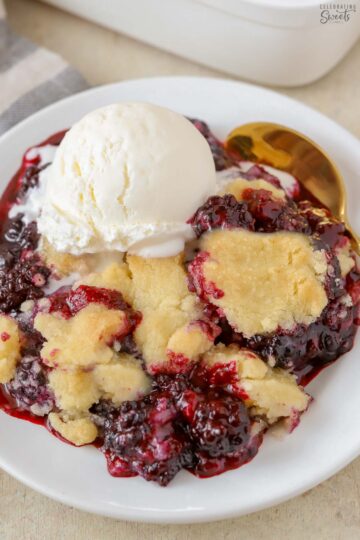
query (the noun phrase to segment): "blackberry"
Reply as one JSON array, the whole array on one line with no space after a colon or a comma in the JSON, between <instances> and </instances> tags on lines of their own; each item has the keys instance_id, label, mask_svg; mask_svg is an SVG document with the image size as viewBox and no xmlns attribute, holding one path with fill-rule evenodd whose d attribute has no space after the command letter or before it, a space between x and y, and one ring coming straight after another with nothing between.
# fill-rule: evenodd
<instances>
[{"instance_id":1,"label":"blackberry","mask_svg":"<svg viewBox=\"0 0 360 540\"><path fill-rule=\"evenodd\" d=\"M112 416L105 421L104 430L104 449L108 460L114 461L114 456L118 456L128 464L125 475L130 470L146 479L155 481L161 485L167 485L180 469L191 461L190 447L183 434L177 431L174 423L177 413L172 401L154 394L141 400L126 402L121 405L116 415Z\"/></svg>"},{"instance_id":2,"label":"blackberry","mask_svg":"<svg viewBox=\"0 0 360 540\"><path fill-rule=\"evenodd\" d=\"M314 208L309 201L302 201L298 203L299 210L308 222L312 234L331 249L335 248L339 244L341 245L345 235L347 235L345 225L331 216L330 212L324 208Z\"/></svg>"},{"instance_id":3,"label":"blackberry","mask_svg":"<svg viewBox=\"0 0 360 540\"><path fill-rule=\"evenodd\" d=\"M15 399L18 408L29 411L38 416L43 416L49 413L54 407L54 397L47 385L47 374L39 358L28 356L23 356L16 370L15 377L6 386L6 391Z\"/></svg>"},{"instance_id":4,"label":"blackberry","mask_svg":"<svg viewBox=\"0 0 360 540\"><path fill-rule=\"evenodd\" d=\"M240 400L229 395L222 394L217 391L210 391L206 396L205 400L199 402L195 410L194 416L188 428L189 435L195 446L198 451L205 452L212 458L226 455L236 450L240 446L245 445L249 442L251 425L247 410L244 404Z\"/></svg>"},{"instance_id":5,"label":"blackberry","mask_svg":"<svg viewBox=\"0 0 360 540\"><path fill-rule=\"evenodd\" d=\"M214 196L209 198L204 205L200 207L189 221L196 235L199 237L204 233L213 229L224 228L233 228L240 227L249 230L254 230L255 226L255 221L249 210L247 202L238 202L233 195L228 194L223 196Z\"/></svg>"},{"instance_id":6,"label":"blackberry","mask_svg":"<svg viewBox=\"0 0 360 540\"><path fill-rule=\"evenodd\" d=\"M285 231L298 232L306 234L310 234L311 230L306 218L298 210L296 203L290 200L286 201L274 199L271 192L263 189L255 190L249 188L243 192L243 199L247 202L249 211L255 221L255 230L258 232L266 232Z\"/></svg>"},{"instance_id":7,"label":"blackberry","mask_svg":"<svg viewBox=\"0 0 360 540\"><path fill-rule=\"evenodd\" d=\"M20 256L21 250L35 250L38 244L39 238L39 232L38 234L36 223L32 222L27 225L25 225L22 219L22 214L18 214L15 218L8 220L5 224L3 232L3 241L0 247L4 250L6 249L11 251L14 256Z\"/></svg>"},{"instance_id":8,"label":"blackberry","mask_svg":"<svg viewBox=\"0 0 360 540\"><path fill-rule=\"evenodd\" d=\"M275 359L275 365L287 370L296 375L300 383L304 384L326 365L332 362L352 348L356 330L356 315L357 307L346 303L343 297L330 301L319 318L308 326L298 325L291 331L281 330L275 334L267 335L256 335L249 339L244 339L233 334L230 340L250 348L255 351L266 360L271 358Z\"/></svg>"},{"instance_id":9,"label":"blackberry","mask_svg":"<svg viewBox=\"0 0 360 540\"><path fill-rule=\"evenodd\" d=\"M24 301L31 299L37 299L44 296L43 288L46 284L51 271L47 267L43 266L36 255L32 255L29 259L19 260L14 264L15 258L11 260L7 267L0 268L0 310L4 312L8 312L12 310L17 310Z\"/></svg>"},{"instance_id":10,"label":"blackberry","mask_svg":"<svg viewBox=\"0 0 360 540\"><path fill-rule=\"evenodd\" d=\"M140 400L124 402L117 411L100 404L92 408L91 413L102 415L100 422L104 435L104 451L108 464L109 471L116 476L127 476L139 474L147 480L155 481L161 485L167 485L177 472L184 468L201 475L209 462L214 467L213 459L218 459L218 468L224 468L227 458L235 452L242 456L250 442L250 420L244 404L240 399L212 386L203 388L192 382L198 380L194 372L199 368L195 366L191 372L176 375L160 374L155 377L151 393Z\"/></svg>"},{"instance_id":11,"label":"blackberry","mask_svg":"<svg viewBox=\"0 0 360 540\"><path fill-rule=\"evenodd\" d=\"M200 120L196 119L189 118L193 125L197 128L207 141L210 147L213 157L215 165L217 171L223 170L230 167L235 165L238 161L226 150L224 146L215 136L211 131L208 125L204 122Z\"/></svg>"},{"instance_id":12,"label":"blackberry","mask_svg":"<svg viewBox=\"0 0 360 540\"><path fill-rule=\"evenodd\" d=\"M104 427L105 431L104 446L111 451L120 455L135 451L138 444L145 441L147 436L150 432L150 426L145 422L149 411L149 406L143 399L139 401L130 401L124 402L116 412L116 415L109 413L106 419Z\"/></svg>"}]
</instances>

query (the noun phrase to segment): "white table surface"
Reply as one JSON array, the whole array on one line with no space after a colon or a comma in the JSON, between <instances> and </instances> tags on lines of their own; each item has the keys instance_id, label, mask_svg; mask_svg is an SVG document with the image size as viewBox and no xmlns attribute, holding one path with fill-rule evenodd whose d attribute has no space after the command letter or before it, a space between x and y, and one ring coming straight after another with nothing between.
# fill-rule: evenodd
<instances>
[{"instance_id":1,"label":"white table surface","mask_svg":"<svg viewBox=\"0 0 360 540\"><path fill-rule=\"evenodd\" d=\"M90 515L52 501L30 490L0 471L0 540L106 540L110 539L123 540L207 540L211 538L215 540L354 540L360 539L360 457L336 476L306 494L274 508L237 519L208 524L181 526L162 526L127 523ZM70 63L79 69L91 85L95 85L133 78L161 75L199 75L224 76L219 73L143 44L32 0L5 0L9 21L17 32L60 54ZM360 41L340 65L320 81L306 87L280 91L298 99L320 110L360 137Z\"/></svg>"}]
</instances>

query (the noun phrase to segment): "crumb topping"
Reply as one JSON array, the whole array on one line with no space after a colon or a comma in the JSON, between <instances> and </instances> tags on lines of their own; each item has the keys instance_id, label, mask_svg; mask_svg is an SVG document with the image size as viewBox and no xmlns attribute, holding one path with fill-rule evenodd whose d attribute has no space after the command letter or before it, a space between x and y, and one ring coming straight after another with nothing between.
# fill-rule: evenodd
<instances>
[{"instance_id":1,"label":"crumb topping","mask_svg":"<svg viewBox=\"0 0 360 540\"><path fill-rule=\"evenodd\" d=\"M69 319L65 319L57 313L39 313L35 318L34 327L47 340L41 350L41 356L45 364L51 367L74 367L91 368L98 364L106 364L115 359L115 353L110 345L116 336L125 335L128 327L126 314L122 311L108 309L103 305L92 303Z\"/></svg>"},{"instance_id":2,"label":"crumb topping","mask_svg":"<svg viewBox=\"0 0 360 540\"><path fill-rule=\"evenodd\" d=\"M49 386L53 391L56 399L56 403L59 408L70 412L81 411L87 411L94 403L98 402L101 394L92 372L87 372L78 370L74 371L64 371L60 369L53 369L49 375Z\"/></svg>"},{"instance_id":3,"label":"crumb topping","mask_svg":"<svg viewBox=\"0 0 360 540\"><path fill-rule=\"evenodd\" d=\"M176 354L180 354L192 361L198 360L200 355L208 351L213 346L214 336L210 333L206 333L203 326L196 322L187 324L175 331L170 338L167 345L167 351Z\"/></svg>"},{"instance_id":4,"label":"crumb topping","mask_svg":"<svg viewBox=\"0 0 360 540\"><path fill-rule=\"evenodd\" d=\"M96 403L101 399L111 400L115 406L125 401L132 400L147 393L150 387L149 380L137 359L128 354L120 353L111 363L104 365L96 365L90 372L79 369L68 371L57 369L52 370L49 376L49 385L54 393L58 407L69 414L88 412L92 405Z\"/></svg>"},{"instance_id":5,"label":"crumb topping","mask_svg":"<svg viewBox=\"0 0 360 540\"><path fill-rule=\"evenodd\" d=\"M147 393L150 388L150 381L141 367L139 361L128 354L122 353L118 355L117 360L109 364L96 366L93 373L93 379L100 391L103 399L109 399L116 405L128 400L133 400Z\"/></svg>"},{"instance_id":6,"label":"crumb topping","mask_svg":"<svg viewBox=\"0 0 360 540\"><path fill-rule=\"evenodd\" d=\"M290 329L297 323L311 323L319 316L327 303L327 297L324 286L327 267L325 252L314 250L307 236L299 233L279 232L269 234L256 233L240 229L227 231L217 230L203 236L201 240L201 248L204 252L199 255L200 268L196 263L197 259L192 263L190 269L197 292L222 310L232 327L246 336L274 332L279 328Z\"/></svg>"},{"instance_id":7,"label":"crumb topping","mask_svg":"<svg viewBox=\"0 0 360 540\"><path fill-rule=\"evenodd\" d=\"M48 417L49 422L52 428L62 436L62 437L76 446L80 446L92 443L97 438L98 432L96 425L92 422L90 418L86 417L72 418L65 414L54 413L50 413Z\"/></svg>"},{"instance_id":8,"label":"crumb topping","mask_svg":"<svg viewBox=\"0 0 360 540\"><path fill-rule=\"evenodd\" d=\"M134 337L149 370L164 364L170 364L175 356L182 357L185 362L198 360L200 354L204 353L212 346L214 329L208 330L205 324L198 320L202 316L200 304L196 296L188 291L187 278L183 262L183 255L175 257L146 259L136 256L128 256L126 262L109 265L103 272L90 274L80 282L92 286L109 288L121 292L124 298L133 308L141 313L142 319L135 332Z\"/></svg>"},{"instance_id":9,"label":"crumb topping","mask_svg":"<svg viewBox=\"0 0 360 540\"><path fill-rule=\"evenodd\" d=\"M201 311L199 303L195 295L190 293L187 286L187 279L181 256L157 259L145 259L135 256L128 256L128 263L132 278L132 303L134 308L142 313L142 320L135 332L135 339L141 350L149 370L165 361L168 351L182 355L186 358L193 359L211 344L207 336L203 337L201 327L187 327L190 323L201 317Z\"/></svg>"},{"instance_id":10,"label":"crumb topping","mask_svg":"<svg viewBox=\"0 0 360 540\"><path fill-rule=\"evenodd\" d=\"M10 381L14 376L17 362L20 358L20 334L18 326L15 320L10 317L11 316L0 315L0 383L4 384Z\"/></svg>"},{"instance_id":11,"label":"crumb topping","mask_svg":"<svg viewBox=\"0 0 360 540\"><path fill-rule=\"evenodd\" d=\"M241 349L234 345L226 347L220 343L204 356L204 361L209 367L221 364L235 363L238 377L237 387L243 396L246 404L251 410L253 415L266 417L267 421L271 424L283 418L290 417L296 412L301 414L308 406L310 398L296 382L295 378L283 370L270 367L254 353L245 349Z\"/></svg>"}]
</instances>

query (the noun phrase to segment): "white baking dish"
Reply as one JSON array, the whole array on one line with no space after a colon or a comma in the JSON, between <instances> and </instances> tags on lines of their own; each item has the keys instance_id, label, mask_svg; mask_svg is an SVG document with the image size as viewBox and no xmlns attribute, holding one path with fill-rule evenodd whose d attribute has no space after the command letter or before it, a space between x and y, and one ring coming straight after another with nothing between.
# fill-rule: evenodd
<instances>
[{"instance_id":1,"label":"white baking dish","mask_svg":"<svg viewBox=\"0 0 360 540\"><path fill-rule=\"evenodd\" d=\"M49 3L146 42L203 64L249 80L275 85L297 86L314 81L326 73L342 59L360 35L360 0L352 0L348 2L357 10L348 12L349 20L336 23L321 21L321 13L324 8L319 1L311 0L44 0ZM329 9L332 16L336 14L336 9Z\"/></svg>"}]
</instances>

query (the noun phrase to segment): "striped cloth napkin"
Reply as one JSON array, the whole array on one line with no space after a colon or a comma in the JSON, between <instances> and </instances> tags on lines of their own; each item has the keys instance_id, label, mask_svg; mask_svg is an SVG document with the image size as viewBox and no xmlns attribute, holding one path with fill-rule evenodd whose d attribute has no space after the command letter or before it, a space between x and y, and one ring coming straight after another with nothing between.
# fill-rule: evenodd
<instances>
[{"instance_id":1,"label":"striped cloth napkin","mask_svg":"<svg viewBox=\"0 0 360 540\"><path fill-rule=\"evenodd\" d=\"M31 42L17 35L11 30L6 21L6 13L2 0L0 0L0 135L8 130L11 126L47 105L55 101L87 88L87 84L79 73L71 67L59 56L43 48L38 47Z\"/></svg>"}]
</instances>

